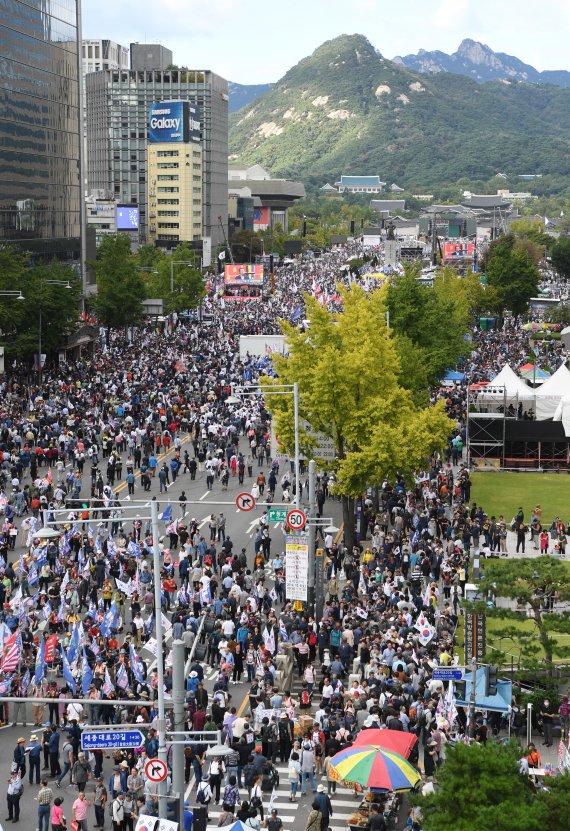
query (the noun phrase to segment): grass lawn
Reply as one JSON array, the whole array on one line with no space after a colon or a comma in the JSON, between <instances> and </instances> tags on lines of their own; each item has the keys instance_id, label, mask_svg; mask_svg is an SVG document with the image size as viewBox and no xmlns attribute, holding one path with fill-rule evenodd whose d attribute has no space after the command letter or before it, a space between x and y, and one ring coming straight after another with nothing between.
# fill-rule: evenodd
<instances>
[{"instance_id":1,"label":"grass lawn","mask_svg":"<svg viewBox=\"0 0 570 831\"><path fill-rule=\"evenodd\" d=\"M523 507L527 523L536 504L540 504L543 509L542 520L544 526L549 527L552 520L558 515L567 524L570 520L570 476L566 474L553 474L498 472L472 472L471 502L475 501L489 515L503 515L506 522L509 523L518 510L519 506Z\"/></svg>"},{"instance_id":2,"label":"grass lawn","mask_svg":"<svg viewBox=\"0 0 570 831\"><path fill-rule=\"evenodd\" d=\"M502 620L490 617L486 617L487 648L494 646L502 651L514 655L514 662L516 667L520 647L509 640L498 641L499 633L506 628L518 630L529 633L537 632L534 621L521 615L520 621L512 620ZM464 620L462 616L458 624L457 635L458 651L460 658L460 664L464 661L463 640L463 626ZM562 633L560 634L552 633L554 640L564 647L570 646L570 635ZM568 658L560 658L554 649L554 661L561 664L565 664L570 662ZM543 655L543 651L539 644L537 634L534 643L539 649L538 658ZM510 662L510 654L506 659L506 667Z\"/></svg>"}]
</instances>

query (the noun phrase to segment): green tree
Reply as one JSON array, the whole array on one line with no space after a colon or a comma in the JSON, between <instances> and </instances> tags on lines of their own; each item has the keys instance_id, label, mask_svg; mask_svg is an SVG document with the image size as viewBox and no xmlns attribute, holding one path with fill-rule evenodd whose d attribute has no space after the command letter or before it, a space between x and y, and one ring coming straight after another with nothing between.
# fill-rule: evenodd
<instances>
[{"instance_id":1,"label":"green tree","mask_svg":"<svg viewBox=\"0 0 570 831\"><path fill-rule=\"evenodd\" d=\"M485 745L459 743L447 749L445 763L439 771L437 779L438 784L434 793L417 800L423 815L422 831L535 831L539 827L552 827L537 825L537 804L525 778L519 771L518 761L522 754L519 746L490 742Z\"/></svg>"},{"instance_id":2,"label":"green tree","mask_svg":"<svg viewBox=\"0 0 570 831\"><path fill-rule=\"evenodd\" d=\"M255 262L255 257L261 255L263 251L263 247L261 237L251 231L245 229L235 233L230 240L234 260L238 263L251 263Z\"/></svg>"},{"instance_id":3,"label":"green tree","mask_svg":"<svg viewBox=\"0 0 570 831\"><path fill-rule=\"evenodd\" d=\"M421 353L421 360L426 370L428 383L435 383L442 378L447 370L454 367L458 359L466 350L465 338L469 314L467 298L464 292L454 292L450 286L460 279L452 271L434 282L434 287L425 286L416 279L418 271L418 266L406 266L404 275L395 280L388 288L387 303L390 314L390 325L397 335L406 336ZM403 352L400 356L402 371L400 381L403 385L416 391L424 392L424 374L417 378L408 371Z\"/></svg>"},{"instance_id":4,"label":"green tree","mask_svg":"<svg viewBox=\"0 0 570 831\"><path fill-rule=\"evenodd\" d=\"M537 797L538 822L536 827L546 829L562 829L568 825L568 807L570 803L570 774L566 771L563 775L549 778L547 789L541 790Z\"/></svg>"},{"instance_id":5,"label":"green tree","mask_svg":"<svg viewBox=\"0 0 570 831\"><path fill-rule=\"evenodd\" d=\"M565 304L550 308L545 310L543 317L546 322L561 324L564 328L565 327L570 325L570 306Z\"/></svg>"},{"instance_id":6,"label":"green tree","mask_svg":"<svg viewBox=\"0 0 570 831\"><path fill-rule=\"evenodd\" d=\"M552 248L551 255L551 260L554 267L560 276L566 279L570 276L570 237L566 236L558 239Z\"/></svg>"},{"instance_id":7,"label":"green tree","mask_svg":"<svg viewBox=\"0 0 570 831\"><path fill-rule=\"evenodd\" d=\"M299 383L300 415L316 431L323 433L334 441L337 459L337 491L342 494L345 537L350 548L354 539L354 501L368 485L376 485L399 472L409 479L414 469L423 464L429 453L444 446L453 426L440 407L421 408L415 404L410 392L399 383L400 367L396 338L392 337L384 324L386 308L383 288L366 295L362 288L341 289L344 304L342 313L332 314L309 296L304 299L311 324L308 334L282 322L282 329L288 340L289 356L273 356L277 379L264 379L263 385L268 407L274 416L280 439L290 452L294 448L293 406L290 396L271 395L271 385ZM311 453L311 437L304 432L302 442L307 453Z\"/></svg>"},{"instance_id":8,"label":"green tree","mask_svg":"<svg viewBox=\"0 0 570 831\"><path fill-rule=\"evenodd\" d=\"M8 363L14 359L29 361L38 350L40 318L40 309L42 318L42 351L48 354L64 346L65 335L74 329L79 320L79 303L81 296L81 286L76 274L70 267L58 261L30 263L27 255L9 247L0 247L0 290L5 291L21 290L24 300L20 301L12 297L0 297L0 324ZM47 282L54 280L69 284L70 289Z\"/></svg>"},{"instance_id":9,"label":"green tree","mask_svg":"<svg viewBox=\"0 0 570 831\"><path fill-rule=\"evenodd\" d=\"M171 256L155 261L151 270L145 272L144 277L146 288L146 297L159 298L163 300L164 313L168 314L173 311L179 312L196 307L206 294L203 277L199 267L198 254L185 243L180 243Z\"/></svg>"},{"instance_id":10,"label":"green tree","mask_svg":"<svg viewBox=\"0 0 570 831\"><path fill-rule=\"evenodd\" d=\"M529 559L488 560L485 564L484 578L480 581L480 589L491 596L508 599L530 608L530 618L534 624L534 631L521 632L520 627L508 627L496 635L514 638L521 646L521 662L531 669L536 669L539 661L543 671L552 676L554 672L554 650L560 656L570 656L570 647L564 647L555 641L553 633L570 633L570 615L547 613L545 609L548 598L554 592L561 601L570 600L570 573L565 564L550 556ZM505 621L520 621L521 613L511 608L496 607L484 610L492 617ZM543 655L537 655L536 642L542 647Z\"/></svg>"},{"instance_id":11,"label":"green tree","mask_svg":"<svg viewBox=\"0 0 570 831\"><path fill-rule=\"evenodd\" d=\"M94 264L97 281L97 295L94 300L94 308L101 323L110 329L136 325L141 322L143 315L143 301L146 297L144 280L136 259L131 253L129 236L125 235L109 236L104 238L98 250L97 259Z\"/></svg>"},{"instance_id":12,"label":"green tree","mask_svg":"<svg viewBox=\"0 0 570 831\"><path fill-rule=\"evenodd\" d=\"M533 257L526 247L517 246L517 242L513 234L509 234L499 238L490 245L485 257L484 266L488 285L496 290L498 303L500 310L510 309L515 315L523 314L528 308L530 298L537 294L539 281L539 271Z\"/></svg>"}]
</instances>

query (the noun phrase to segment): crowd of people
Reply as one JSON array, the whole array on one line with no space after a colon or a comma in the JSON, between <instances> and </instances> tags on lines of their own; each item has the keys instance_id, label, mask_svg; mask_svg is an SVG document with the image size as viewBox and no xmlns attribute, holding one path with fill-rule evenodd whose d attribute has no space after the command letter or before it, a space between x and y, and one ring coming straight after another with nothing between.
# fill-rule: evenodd
<instances>
[{"instance_id":1,"label":"crowd of people","mask_svg":"<svg viewBox=\"0 0 570 831\"><path fill-rule=\"evenodd\" d=\"M264 798L278 784L277 759L286 766L291 802L311 789L314 800L306 831L327 831L336 783L330 759L365 729L387 728L416 735L410 758L430 780L445 758L446 744L466 736L466 716L431 673L457 659L456 630L469 570L469 553L484 544L505 554L506 523L470 502L469 470L461 461L465 429L465 387L442 390L458 430L445 455L430 457L411 488L401 479L385 483L363 506L359 545L348 550L341 539L326 539L326 602L320 621L300 602L287 598L283 546L272 546L264 511L252 540L232 540L231 522L218 511L203 531L188 512L185 486L197 478L221 492L233 476L257 494L293 498L295 485L289 460L272 454L269 416L259 395L235 403L234 393L272 369L267 358L239 357L239 334L277 332L279 317L303 323L305 290L336 308L341 306L336 283L352 279L342 267L355 248L277 270L275 296L236 305L213 289L203 308L207 321L170 319L159 331L149 324L98 346L93 355L44 372L41 386L11 378L3 383L0 410L1 491L0 594L3 655L0 665L0 692L18 699L1 707L1 720L35 730L17 741L7 795L9 819L17 823L24 783L37 786L38 828L62 829L62 799L54 792L68 781L78 789L71 810L78 828L87 831L88 810L92 805L97 829L110 817L114 831L131 830L138 814L158 815L158 789L144 775L144 761L157 755L157 675L153 627L157 613L189 652L200 629L206 655L193 663L187 681L186 723L189 730L220 730L229 752L208 760L204 744L190 741L185 750L187 784L194 783L193 805L221 803L220 826L239 818L252 827L280 831L278 814L264 815ZM179 488L161 538L162 572L152 573L152 525L130 513L117 487L125 482L128 496L138 500L153 484ZM143 724L144 747L115 752L112 774L107 779L103 750L81 750L81 729L83 724ZM476 343L467 368L470 379L496 368L505 350L520 351L519 339L507 329ZM482 742L505 727L504 717L478 717L474 740ZM288 656L298 676L298 690L279 688L279 656ZM248 680L248 715L238 710L231 688ZM382 831L384 815L381 808L370 813L370 831ZM166 646L165 690L172 691L172 659ZM317 483L320 505L329 497L326 472ZM154 581L161 580L161 610L155 608ZM204 682L208 666L216 671L212 691ZM44 534L46 521L58 530L55 536Z\"/></svg>"}]
</instances>

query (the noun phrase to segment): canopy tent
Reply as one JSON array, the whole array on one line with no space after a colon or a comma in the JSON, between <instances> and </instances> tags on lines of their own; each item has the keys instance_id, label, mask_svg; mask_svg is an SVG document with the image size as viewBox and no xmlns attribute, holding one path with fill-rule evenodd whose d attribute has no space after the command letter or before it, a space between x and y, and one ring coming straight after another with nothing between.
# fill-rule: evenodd
<instances>
[{"instance_id":1,"label":"canopy tent","mask_svg":"<svg viewBox=\"0 0 570 831\"><path fill-rule=\"evenodd\" d=\"M476 670L475 691L475 710L481 709L505 713L510 711L512 699L512 682L507 680L497 680L497 693L494 695L485 695L486 679L486 668L483 667ZM471 695L471 680L472 672L465 673L465 700L457 699L455 702L456 706L464 708L469 706Z\"/></svg>"},{"instance_id":2,"label":"canopy tent","mask_svg":"<svg viewBox=\"0 0 570 831\"><path fill-rule=\"evenodd\" d=\"M566 395L570 395L570 372L563 363L555 373L536 390L536 419L540 420L553 419L559 404Z\"/></svg>"},{"instance_id":3,"label":"canopy tent","mask_svg":"<svg viewBox=\"0 0 570 831\"><path fill-rule=\"evenodd\" d=\"M516 406L519 402L528 403L534 401L536 392L525 384L516 374L512 369L509 364L506 364L497 375L477 397L478 403L494 405L493 410L505 403L507 406L512 405Z\"/></svg>"},{"instance_id":4,"label":"canopy tent","mask_svg":"<svg viewBox=\"0 0 570 831\"><path fill-rule=\"evenodd\" d=\"M532 363L527 363L519 368L519 373L522 378L533 384L541 384L549 378L551 377L551 373Z\"/></svg>"},{"instance_id":5,"label":"canopy tent","mask_svg":"<svg viewBox=\"0 0 570 831\"><path fill-rule=\"evenodd\" d=\"M563 397L560 401L554 414L553 419L555 421L562 421L564 432L566 437L570 437L570 394Z\"/></svg>"},{"instance_id":6,"label":"canopy tent","mask_svg":"<svg viewBox=\"0 0 570 831\"><path fill-rule=\"evenodd\" d=\"M462 382L465 378L465 374L454 370L448 370L446 374L442 380L443 383L448 382Z\"/></svg>"}]
</instances>

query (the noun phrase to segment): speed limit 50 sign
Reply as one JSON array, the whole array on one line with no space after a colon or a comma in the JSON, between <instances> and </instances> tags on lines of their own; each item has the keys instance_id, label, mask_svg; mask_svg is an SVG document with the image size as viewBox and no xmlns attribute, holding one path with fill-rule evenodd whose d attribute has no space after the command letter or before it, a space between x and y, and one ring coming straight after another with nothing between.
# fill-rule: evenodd
<instances>
[{"instance_id":1,"label":"speed limit 50 sign","mask_svg":"<svg viewBox=\"0 0 570 831\"><path fill-rule=\"evenodd\" d=\"M286 521L289 528L295 531L301 531L305 526L307 519L306 515L302 510L295 508L288 512Z\"/></svg>"}]
</instances>

